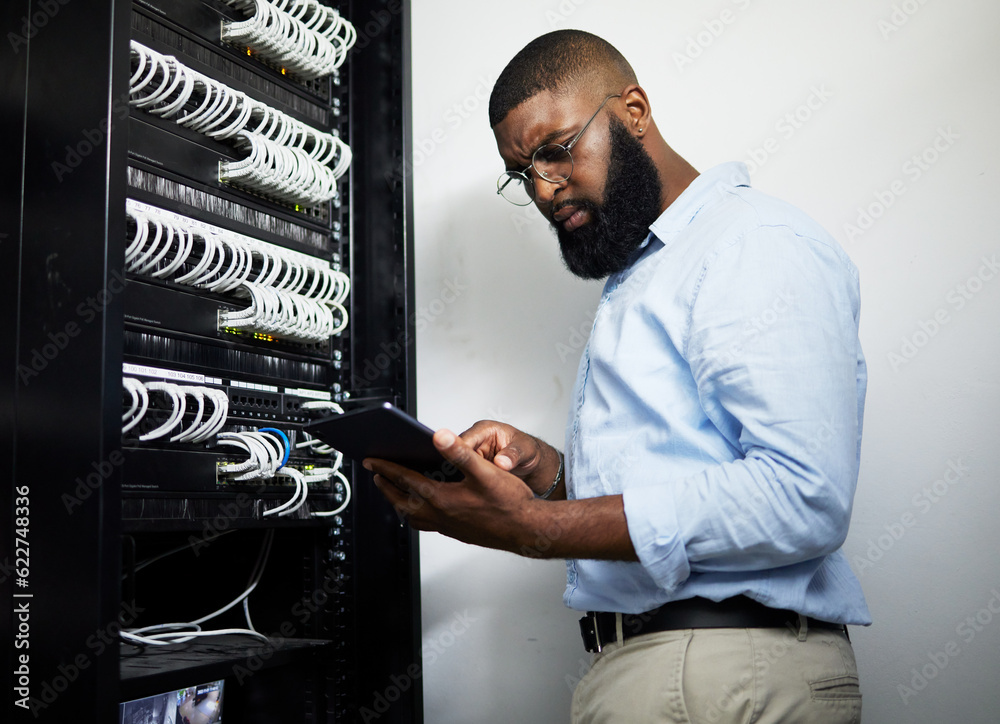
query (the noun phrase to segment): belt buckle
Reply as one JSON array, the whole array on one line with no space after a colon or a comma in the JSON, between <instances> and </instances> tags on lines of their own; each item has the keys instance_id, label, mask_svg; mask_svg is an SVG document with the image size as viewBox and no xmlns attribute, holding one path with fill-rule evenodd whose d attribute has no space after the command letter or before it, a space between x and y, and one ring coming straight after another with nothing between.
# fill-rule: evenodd
<instances>
[{"instance_id":1,"label":"belt buckle","mask_svg":"<svg viewBox=\"0 0 1000 724\"><path fill-rule=\"evenodd\" d=\"M579 619L579 623L584 644L587 651L593 653L600 653L603 649L603 643L601 640L596 612L588 611L586 615Z\"/></svg>"}]
</instances>

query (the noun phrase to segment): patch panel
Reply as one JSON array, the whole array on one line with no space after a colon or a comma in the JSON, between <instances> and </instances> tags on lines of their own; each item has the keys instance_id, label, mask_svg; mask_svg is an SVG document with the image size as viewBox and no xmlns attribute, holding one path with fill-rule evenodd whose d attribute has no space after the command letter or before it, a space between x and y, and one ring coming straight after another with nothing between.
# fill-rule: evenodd
<instances>
[{"instance_id":1,"label":"patch panel","mask_svg":"<svg viewBox=\"0 0 1000 724\"><path fill-rule=\"evenodd\" d=\"M323 413L309 412L302 405L312 402L333 402L334 394L328 391L315 389L283 387L247 382L247 381L132 363L126 363L123 367L123 375L146 381L167 380L185 384L206 385L223 392L229 401L228 415L232 423L243 421L258 421L266 423L280 423L290 425L293 433L298 426L308 422ZM150 421L145 428L167 415L169 408L165 397L153 396L150 400Z\"/></svg>"}]
</instances>

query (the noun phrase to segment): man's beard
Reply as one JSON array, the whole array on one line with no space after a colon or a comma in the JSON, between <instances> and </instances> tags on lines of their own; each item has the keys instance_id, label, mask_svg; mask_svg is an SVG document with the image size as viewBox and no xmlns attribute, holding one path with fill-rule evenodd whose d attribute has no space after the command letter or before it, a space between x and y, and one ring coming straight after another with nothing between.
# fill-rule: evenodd
<instances>
[{"instance_id":1,"label":"man's beard","mask_svg":"<svg viewBox=\"0 0 1000 724\"><path fill-rule=\"evenodd\" d=\"M648 228L661 213L662 182L655 164L638 139L634 138L620 120L612 115L609 121L610 143L610 157L603 202L600 206L587 200L571 200L572 206L590 211L590 222L572 231L566 231L561 224L553 224L557 234L564 263L573 274L584 279L602 279L625 268L632 253L644 240L649 232Z\"/></svg>"}]
</instances>

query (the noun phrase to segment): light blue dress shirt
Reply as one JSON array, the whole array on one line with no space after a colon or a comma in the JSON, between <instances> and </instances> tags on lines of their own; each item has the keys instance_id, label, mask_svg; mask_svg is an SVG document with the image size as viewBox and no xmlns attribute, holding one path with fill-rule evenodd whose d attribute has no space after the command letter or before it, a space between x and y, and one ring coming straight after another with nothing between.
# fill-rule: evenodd
<instances>
[{"instance_id":1,"label":"light blue dress shirt","mask_svg":"<svg viewBox=\"0 0 1000 724\"><path fill-rule=\"evenodd\" d=\"M629 533L640 562L569 560L565 602L571 609L641 613L669 601L699 596L717 601L742 594L767 605L838 623L867 624L871 620L860 586L840 548L847 534L858 473L867 372L858 337L860 298L857 270L837 242L813 220L795 208L750 188L744 164L722 164L698 177L655 222L631 266L607 280L574 388L566 441L569 498L622 494Z\"/></svg>"}]
</instances>

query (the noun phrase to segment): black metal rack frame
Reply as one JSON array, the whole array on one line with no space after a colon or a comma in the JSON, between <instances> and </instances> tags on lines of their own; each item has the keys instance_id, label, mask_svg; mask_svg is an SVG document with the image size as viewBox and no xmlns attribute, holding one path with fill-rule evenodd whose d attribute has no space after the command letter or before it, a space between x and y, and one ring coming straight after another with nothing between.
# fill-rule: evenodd
<instances>
[{"instance_id":1,"label":"black metal rack frame","mask_svg":"<svg viewBox=\"0 0 1000 724\"><path fill-rule=\"evenodd\" d=\"M5 473L0 497L9 522L0 538L0 597L4 602L0 636L9 693L2 705L4 721L116 722L119 702L213 679L227 679L226 718L243 721L353 722L399 679L408 676L412 685L394 695L392 706L378 713L379 722L421 722L420 619L417 540L363 476L353 471L354 498L341 525L311 521L263 522L235 516L225 524L239 531L214 543L213 583L222 598L241 590L264 528L276 528L274 553L254 605L259 630L280 633L269 647L249 638L185 645L172 652L143 652L117 645L117 628L170 609L182 617L189 607L168 575L138 583L126 576L137 552L163 549L213 523L211 505L186 521L122 522L121 382L126 324L122 278L129 166L149 168L144 160L130 157L128 99L129 49L134 11L154 16L158 7L224 9L214 0L95 1L11 0L0 7L0 28L7 30L0 95L0 165L6 175L0 205L0 347L5 374L0 400L0 457ZM410 156L409 3L398 0L348 0L340 9L358 28L359 41L341 72L353 162L345 187L351 195L338 214L350 236L342 241L342 261L352 277L351 323L341 342L345 358L341 389L357 400L391 400L407 410L415 410L413 262ZM30 709L17 705L21 683L31 699ZM252 196L233 193L238 202L254 207ZM332 565L345 549L350 554L342 566ZM191 562L169 564L172 575Z\"/></svg>"}]
</instances>

